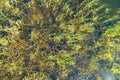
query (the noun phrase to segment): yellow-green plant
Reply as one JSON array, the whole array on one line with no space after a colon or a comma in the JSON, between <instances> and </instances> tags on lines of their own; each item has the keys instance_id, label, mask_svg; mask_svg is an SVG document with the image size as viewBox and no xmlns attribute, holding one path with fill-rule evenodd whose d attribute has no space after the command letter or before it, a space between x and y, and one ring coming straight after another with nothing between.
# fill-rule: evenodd
<instances>
[{"instance_id":1,"label":"yellow-green plant","mask_svg":"<svg viewBox=\"0 0 120 80\"><path fill-rule=\"evenodd\" d=\"M109 13L111 9L108 4L103 4L98 0L85 0L81 2L77 0L20 0L6 0L2 1L0 0L0 4L5 4L0 6L0 51L0 78L3 80L42 80L66 80L71 78L68 78L76 75L69 76L76 70L80 71L88 75L94 73L95 78L98 80L100 76L93 72L98 71L100 67L104 69L108 69L118 78L120 78L118 75L120 74L119 70L120 68L119 61L120 55L119 57L120 50L119 46L120 40L120 25L119 27L120 22L119 13L112 16Z\"/></svg>"}]
</instances>

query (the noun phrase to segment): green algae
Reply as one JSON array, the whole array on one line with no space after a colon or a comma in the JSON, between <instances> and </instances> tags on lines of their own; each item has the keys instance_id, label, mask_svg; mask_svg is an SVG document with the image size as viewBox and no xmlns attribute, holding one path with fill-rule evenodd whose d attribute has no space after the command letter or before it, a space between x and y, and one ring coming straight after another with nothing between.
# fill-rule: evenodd
<instances>
[{"instance_id":1,"label":"green algae","mask_svg":"<svg viewBox=\"0 0 120 80\"><path fill-rule=\"evenodd\" d=\"M0 38L0 47L1 51L0 56L0 75L1 79L6 80L34 80L32 79L41 80L67 80L68 76L75 70L80 71L87 75L91 75L93 73L94 77L98 80L102 79L101 78L98 73L94 73L97 69L99 72L99 67L102 67L104 69L109 69L113 75L119 79L119 59L118 54L120 51L119 45L120 41L120 27L119 10L118 14L114 14L112 17L109 13L111 9L108 4L103 4L98 0L85 0L80 3L76 0L74 1L70 0L66 1L62 0L49 0L43 1L39 0L33 1L35 0L22 0L24 1L18 0L19 1L13 0L7 0L3 1L0 1L0 3L4 3L4 6L0 6L0 29L6 32L8 34L3 36L3 32ZM83 75L79 78L82 79L82 76L85 77L85 75Z\"/></svg>"}]
</instances>

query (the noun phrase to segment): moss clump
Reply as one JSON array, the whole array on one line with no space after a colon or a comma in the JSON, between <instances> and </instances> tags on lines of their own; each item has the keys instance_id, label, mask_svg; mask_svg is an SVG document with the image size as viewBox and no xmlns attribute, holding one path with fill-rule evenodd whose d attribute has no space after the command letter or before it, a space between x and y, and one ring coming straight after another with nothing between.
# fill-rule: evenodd
<instances>
[{"instance_id":1,"label":"moss clump","mask_svg":"<svg viewBox=\"0 0 120 80\"><path fill-rule=\"evenodd\" d=\"M0 47L1 51L0 56L0 73L4 73L0 75L1 79L6 80L10 79L15 80L22 80L20 79L29 80L35 79L46 80L65 80L72 76L71 73L77 70L79 74L80 70L83 77L93 74L91 79L98 79L101 77L93 72L99 70L99 67L106 68L110 70L114 74L120 74L115 72L120 69L113 65L120 66L117 62L120 57L117 56L120 51L118 45L120 36L119 21L120 23L119 13L112 16L110 14L110 8L107 4L103 4L98 0L85 0L80 3L78 0L67 0L69 1L61 0L43 0L45 1L37 0L6 0L4 1L0 1L0 4L2 3L6 4L4 6L0 5L0 29L2 31L6 34L0 34L1 39L0 40Z\"/></svg>"}]
</instances>

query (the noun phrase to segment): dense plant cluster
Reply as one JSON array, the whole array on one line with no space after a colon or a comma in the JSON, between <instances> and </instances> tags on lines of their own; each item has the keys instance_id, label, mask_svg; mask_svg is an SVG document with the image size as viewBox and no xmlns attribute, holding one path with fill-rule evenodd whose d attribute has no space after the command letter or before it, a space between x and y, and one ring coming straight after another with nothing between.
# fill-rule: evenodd
<instances>
[{"instance_id":1,"label":"dense plant cluster","mask_svg":"<svg viewBox=\"0 0 120 80\"><path fill-rule=\"evenodd\" d=\"M77 0L0 0L0 79L5 80L68 80L74 80L73 78L78 75L71 75L75 72L79 73L82 76L78 76L79 80L84 78L85 80L89 79L92 80L101 80L101 75L94 73L102 69L109 69L114 76L120 79L120 46L119 48L120 40L120 21L119 10L115 15L110 15L110 8L107 4L103 4L98 0L85 0L81 2Z\"/></svg>"}]
</instances>

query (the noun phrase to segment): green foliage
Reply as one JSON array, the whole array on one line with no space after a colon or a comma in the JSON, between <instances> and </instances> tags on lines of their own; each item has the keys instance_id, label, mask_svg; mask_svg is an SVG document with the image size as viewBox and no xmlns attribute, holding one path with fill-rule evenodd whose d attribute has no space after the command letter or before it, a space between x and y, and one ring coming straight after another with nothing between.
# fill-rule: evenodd
<instances>
[{"instance_id":1,"label":"green foliage","mask_svg":"<svg viewBox=\"0 0 120 80\"><path fill-rule=\"evenodd\" d=\"M99 67L104 68L102 69L108 68L115 75L120 75L119 68L120 65L118 61L120 57L117 56L120 51L119 45L120 41L120 18L119 13L113 16L109 13L111 9L108 4L103 4L98 0L85 0L80 3L76 0L66 0L68 1L62 0L29 0L26 2L23 0L5 0L0 2L0 78L3 80L34 80L32 79L41 80L66 80L69 74L74 71L73 69L84 72L86 74L90 74L99 69ZM94 74L96 78L101 77L96 74ZM107 63L101 63L101 61L107 61ZM4 6L1 5L3 2Z\"/></svg>"}]
</instances>

